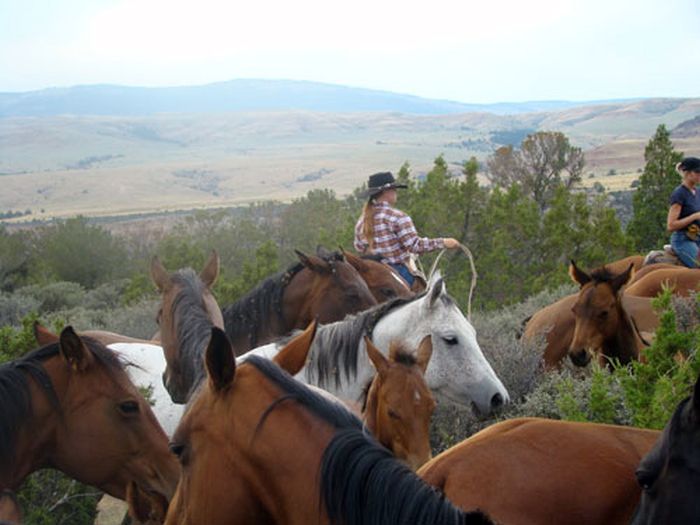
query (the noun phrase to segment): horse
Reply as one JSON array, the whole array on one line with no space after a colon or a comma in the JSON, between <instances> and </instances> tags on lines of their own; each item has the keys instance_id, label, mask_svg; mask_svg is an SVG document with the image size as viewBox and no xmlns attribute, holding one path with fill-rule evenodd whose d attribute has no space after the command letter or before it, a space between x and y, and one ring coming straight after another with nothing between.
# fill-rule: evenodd
<instances>
[{"instance_id":1,"label":"horse","mask_svg":"<svg viewBox=\"0 0 700 525\"><path fill-rule=\"evenodd\" d=\"M577 267L574 261L570 263L570 277L582 287L572 308L575 319L575 327L569 351L570 360L577 366L586 366L593 355L597 357L601 365L609 364L613 360L617 360L622 365L639 358L642 350L646 345L640 334L623 305L621 298L621 289L630 279L633 269L632 263L624 273L613 274L605 266L593 271L590 275Z\"/></svg>"},{"instance_id":2,"label":"horse","mask_svg":"<svg viewBox=\"0 0 700 525\"><path fill-rule=\"evenodd\" d=\"M395 343L390 346L388 359L365 337L365 342L367 353L377 372L369 386L362 413L363 423L376 439L399 459L405 461L414 471L431 458L430 437L430 420L435 407L435 402L425 382L424 375L432 353L432 345L430 336L426 336L420 343L416 356L406 350L400 345Z\"/></svg>"},{"instance_id":3,"label":"horse","mask_svg":"<svg viewBox=\"0 0 700 525\"><path fill-rule=\"evenodd\" d=\"M160 494L156 492L150 492L145 490L132 480L127 486L127 495L126 500L128 504L128 513L131 518L141 525L159 525L163 523L165 519L168 507L168 501Z\"/></svg>"},{"instance_id":4,"label":"horse","mask_svg":"<svg viewBox=\"0 0 700 525\"><path fill-rule=\"evenodd\" d=\"M655 445L641 461L636 471L637 480L642 490L641 499L631 524L636 525L659 524L681 524L698 523L700 519L700 503L696 497L700 487L697 447L700 438L700 380L698 378L691 396L680 402Z\"/></svg>"},{"instance_id":5,"label":"horse","mask_svg":"<svg viewBox=\"0 0 700 525\"><path fill-rule=\"evenodd\" d=\"M380 303L397 298L411 298L414 294L397 272L390 266L382 262L377 257L370 255L366 255L359 257L349 252L343 250L342 253L348 263L354 267L367 284L377 303Z\"/></svg>"},{"instance_id":6,"label":"horse","mask_svg":"<svg viewBox=\"0 0 700 525\"><path fill-rule=\"evenodd\" d=\"M176 493L168 509L165 525L223 524L240 523L302 525L341 522L345 525L393 523L484 524L491 523L482 513L464 513L450 504L362 430L361 422L351 413L295 380L271 361L254 355L237 365L230 343L223 332L213 327L210 342L205 351L206 376L192 399L171 443L171 448L181 461L182 473ZM285 370L292 372L304 363L311 341L296 345L297 338L274 358L279 362L292 361L296 366L284 365Z\"/></svg>"},{"instance_id":7,"label":"horse","mask_svg":"<svg viewBox=\"0 0 700 525\"><path fill-rule=\"evenodd\" d=\"M163 374L163 382L174 403L185 403L194 384L193 368L183 363L194 356L198 356L209 338L212 325L224 329L224 322L221 311L211 291L219 273L219 256L214 250L201 272L197 273L189 267L169 274L156 255L151 261L151 277L161 294L161 301L157 316L162 349L167 365Z\"/></svg>"},{"instance_id":8,"label":"horse","mask_svg":"<svg viewBox=\"0 0 700 525\"><path fill-rule=\"evenodd\" d=\"M700 270L682 267L677 267L672 269L659 269L648 274L629 285L625 289L625 294L646 297L655 297L662 291L663 287L667 287L671 288L674 295L686 297L692 293L696 293L700 284Z\"/></svg>"},{"instance_id":9,"label":"horse","mask_svg":"<svg viewBox=\"0 0 700 525\"><path fill-rule=\"evenodd\" d=\"M92 485L117 498L124 499L128 480L134 480L147 490L159 493L168 498L172 495L178 478L177 462L168 450L166 436L143 397L129 380L119 357L95 340L79 337L70 326L61 331L58 342L40 348L23 357L0 366L0 489L16 489L31 472L41 468L55 468L83 483Z\"/></svg>"},{"instance_id":10,"label":"horse","mask_svg":"<svg viewBox=\"0 0 700 525\"><path fill-rule=\"evenodd\" d=\"M123 360L129 378L133 384L147 392L150 406L159 423L168 436L172 434L179 421L184 410L184 405L174 404L161 379L166 367L165 358L161 347L144 341L136 343L113 343L105 345ZM34 322L34 334L38 343L42 346L58 342L58 336L44 327L38 322ZM78 333L82 338L99 331L86 331ZM103 340L97 340L103 344Z\"/></svg>"},{"instance_id":11,"label":"horse","mask_svg":"<svg viewBox=\"0 0 700 525\"><path fill-rule=\"evenodd\" d=\"M364 386L370 382L374 374L374 369L365 350L365 335L386 355L392 342L402 344L405 349L417 349L421 340L427 335L431 336L433 352L425 374L425 381L437 399L461 406L472 407L480 414L490 414L509 401L508 393L484 356L478 343L475 330L449 295L440 273L435 272L426 293L407 299L396 299L351 316L342 321L320 326L311 348L308 363L296 377L303 382L321 387L341 399L357 401L361 399ZM238 358L244 360L253 355L271 358L279 351L282 341L257 348ZM202 361L200 357L193 362L195 366Z\"/></svg>"},{"instance_id":12,"label":"horse","mask_svg":"<svg viewBox=\"0 0 700 525\"><path fill-rule=\"evenodd\" d=\"M604 524L608 525L627 524L638 501L640 492L633 474L639 461L651 448L658 437L658 431L611 425L560 421L535 418L516 418L494 424L435 457L417 472L420 477L443 492L448 499L465 511L478 508L489 515L497 523L527 525L547 525L555 523L573 525Z\"/></svg>"},{"instance_id":13,"label":"horse","mask_svg":"<svg viewBox=\"0 0 700 525\"><path fill-rule=\"evenodd\" d=\"M19 525L21 522L23 517L23 513L14 493L9 490L3 490L0 494L0 525Z\"/></svg>"},{"instance_id":14,"label":"horse","mask_svg":"<svg viewBox=\"0 0 700 525\"><path fill-rule=\"evenodd\" d=\"M343 319L346 315L364 310L378 303L357 270L342 257L324 258L295 251L300 261L286 270L268 278L239 300L223 309L223 315L226 332L238 355L285 335L295 329L303 329L314 319L323 324Z\"/></svg>"}]
</instances>

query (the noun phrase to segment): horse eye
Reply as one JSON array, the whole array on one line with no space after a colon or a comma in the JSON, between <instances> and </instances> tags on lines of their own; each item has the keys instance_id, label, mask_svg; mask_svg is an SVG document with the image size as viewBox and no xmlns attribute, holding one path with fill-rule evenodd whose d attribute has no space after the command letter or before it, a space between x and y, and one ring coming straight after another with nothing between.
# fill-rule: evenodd
<instances>
[{"instance_id":1,"label":"horse eye","mask_svg":"<svg viewBox=\"0 0 700 525\"><path fill-rule=\"evenodd\" d=\"M605 310L599 313L599 317L602 321L603 320L607 319L608 315L609 312Z\"/></svg>"},{"instance_id":2,"label":"horse eye","mask_svg":"<svg viewBox=\"0 0 700 525\"><path fill-rule=\"evenodd\" d=\"M453 336L448 336L450 337L442 337L442 339L447 345L452 346L457 345L458 341L457 337Z\"/></svg>"},{"instance_id":3,"label":"horse eye","mask_svg":"<svg viewBox=\"0 0 700 525\"><path fill-rule=\"evenodd\" d=\"M156 316L156 322L159 326L160 325L162 316L162 309L159 309Z\"/></svg>"},{"instance_id":4,"label":"horse eye","mask_svg":"<svg viewBox=\"0 0 700 525\"><path fill-rule=\"evenodd\" d=\"M653 485L656 479L654 474L648 471L639 470L635 472L636 479L639 485L643 490L648 491Z\"/></svg>"},{"instance_id":5,"label":"horse eye","mask_svg":"<svg viewBox=\"0 0 700 525\"><path fill-rule=\"evenodd\" d=\"M180 443L172 442L171 441L168 445L171 452L179 458L182 454L184 450L184 445Z\"/></svg>"},{"instance_id":6,"label":"horse eye","mask_svg":"<svg viewBox=\"0 0 700 525\"><path fill-rule=\"evenodd\" d=\"M399 420L401 419L400 415L393 410L391 409L388 410L388 415L393 419Z\"/></svg>"},{"instance_id":7,"label":"horse eye","mask_svg":"<svg viewBox=\"0 0 700 525\"><path fill-rule=\"evenodd\" d=\"M125 415L131 415L135 414L139 412L139 406L138 402L134 401L126 401L119 404L119 410Z\"/></svg>"},{"instance_id":8,"label":"horse eye","mask_svg":"<svg viewBox=\"0 0 700 525\"><path fill-rule=\"evenodd\" d=\"M382 288L380 291L383 296L387 298L392 298L396 297L396 293L392 289L388 288Z\"/></svg>"}]
</instances>

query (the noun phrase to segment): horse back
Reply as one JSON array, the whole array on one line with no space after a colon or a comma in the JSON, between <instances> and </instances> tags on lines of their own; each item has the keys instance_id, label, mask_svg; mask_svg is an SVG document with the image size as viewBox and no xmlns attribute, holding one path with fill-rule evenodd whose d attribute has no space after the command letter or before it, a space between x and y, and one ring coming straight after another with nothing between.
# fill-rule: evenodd
<instances>
[{"instance_id":1,"label":"horse back","mask_svg":"<svg viewBox=\"0 0 700 525\"><path fill-rule=\"evenodd\" d=\"M663 286L672 286L674 295L688 296L691 292L696 292L700 283L700 271L695 269L675 267L676 268L662 268L645 275L627 287L625 293L632 295L644 297L654 297L662 291Z\"/></svg>"},{"instance_id":2,"label":"horse back","mask_svg":"<svg viewBox=\"0 0 700 525\"><path fill-rule=\"evenodd\" d=\"M493 425L434 458L419 470L419 475L427 482L440 488L448 499L465 510L480 509L490 515L496 522L530 524L568 523L572 525L588 523L627 524L638 500L639 490L634 475L638 463L658 439L659 432L619 426L566 422L533 418L518 418Z\"/></svg>"},{"instance_id":3,"label":"horse back","mask_svg":"<svg viewBox=\"0 0 700 525\"><path fill-rule=\"evenodd\" d=\"M561 299L535 313L527 323L523 335L523 341L532 341L535 337L544 335L546 344L543 356L547 368L556 366L565 358L572 340L575 323L575 318L571 310L576 301L577 294L572 294Z\"/></svg>"}]
</instances>

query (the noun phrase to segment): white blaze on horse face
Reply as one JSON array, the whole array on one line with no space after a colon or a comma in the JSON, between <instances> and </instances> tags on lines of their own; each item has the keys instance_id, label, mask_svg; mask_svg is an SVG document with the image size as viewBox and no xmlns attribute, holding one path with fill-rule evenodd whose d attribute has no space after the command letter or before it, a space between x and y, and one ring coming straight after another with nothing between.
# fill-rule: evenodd
<instances>
[{"instance_id":1,"label":"white blaze on horse face","mask_svg":"<svg viewBox=\"0 0 700 525\"><path fill-rule=\"evenodd\" d=\"M425 376L428 385L438 398L468 407L472 402L481 413L487 414L509 399L507 391L482 353L476 338L476 331L443 289L441 295L430 305L430 291L422 298L393 311L378 322L374 331L373 342L383 353L387 353L391 340L402 341L405 348L417 349L422 339L431 334L433 350Z\"/></svg>"}]
</instances>

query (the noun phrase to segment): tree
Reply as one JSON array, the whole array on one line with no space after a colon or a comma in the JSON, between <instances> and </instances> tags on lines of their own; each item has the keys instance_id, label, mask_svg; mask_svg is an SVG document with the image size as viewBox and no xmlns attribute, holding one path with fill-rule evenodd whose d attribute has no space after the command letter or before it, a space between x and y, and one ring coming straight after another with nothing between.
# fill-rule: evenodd
<instances>
[{"instance_id":1,"label":"tree","mask_svg":"<svg viewBox=\"0 0 700 525\"><path fill-rule=\"evenodd\" d=\"M570 145L568 138L562 132L537 132L528 136L522 141L519 151L510 146L502 146L487 160L488 178L494 184L503 188L508 188L514 183L522 186L524 194L532 197L543 212L553 197L557 187L563 186L569 189L580 180L585 162L582 149Z\"/></svg>"},{"instance_id":2,"label":"tree","mask_svg":"<svg viewBox=\"0 0 700 525\"><path fill-rule=\"evenodd\" d=\"M644 170L640 178L638 187L633 197L633 216L628 226L627 232L633 239L637 248L643 252L659 248L667 242L668 236L666 221L669 205L668 200L674 188L682 181L675 168L676 164L682 160L684 154L675 151L670 139L670 133L662 123L657 129L655 134L645 148L645 165Z\"/></svg>"}]
</instances>

